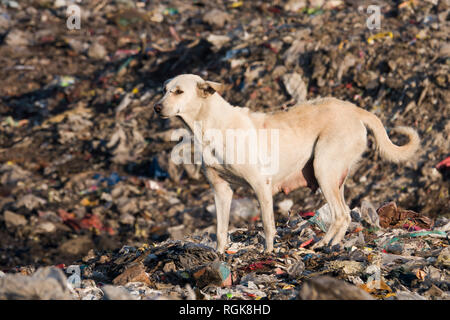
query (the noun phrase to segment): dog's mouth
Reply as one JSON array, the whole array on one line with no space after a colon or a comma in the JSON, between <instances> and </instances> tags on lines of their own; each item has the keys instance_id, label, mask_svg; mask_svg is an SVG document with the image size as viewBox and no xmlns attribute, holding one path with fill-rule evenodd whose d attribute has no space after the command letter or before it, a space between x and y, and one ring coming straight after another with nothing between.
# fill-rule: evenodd
<instances>
[{"instance_id":1,"label":"dog's mouth","mask_svg":"<svg viewBox=\"0 0 450 320\"><path fill-rule=\"evenodd\" d=\"M167 115L160 113L158 114L160 118L165 119L167 119L178 116L180 115L180 111L177 111L177 113L169 115Z\"/></svg>"},{"instance_id":2,"label":"dog's mouth","mask_svg":"<svg viewBox=\"0 0 450 320\"><path fill-rule=\"evenodd\" d=\"M168 119L174 117L179 116L181 112L181 107L178 107L175 113L171 113L170 110L168 114L166 111L166 113L164 112L165 108L161 108L163 109L159 112L155 112L160 118L164 119Z\"/></svg>"},{"instance_id":3,"label":"dog's mouth","mask_svg":"<svg viewBox=\"0 0 450 320\"><path fill-rule=\"evenodd\" d=\"M170 118L174 115L168 115L163 113L159 113L157 114L159 118L166 119Z\"/></svg>"}]
</instances>

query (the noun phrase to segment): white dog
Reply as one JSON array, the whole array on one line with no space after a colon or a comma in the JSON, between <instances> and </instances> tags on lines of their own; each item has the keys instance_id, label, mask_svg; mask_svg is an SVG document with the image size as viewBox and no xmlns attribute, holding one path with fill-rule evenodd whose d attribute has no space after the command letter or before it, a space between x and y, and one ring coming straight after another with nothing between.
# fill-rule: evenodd
<instances>
[{"instance_id":1,"label":"white dog","mask_svg":"<svg viewBox=\"0 0 450 320\"><path fill-rule=\"evenodd\" d=\"M344 237L350 222L350 210L344 199L344 183L351 168L360 158L366 147L367 132L366 127L371 129L376 139L379 151L384 158L393 162L405 161L414 155L420 144L419 137L415 130L409 127L396 127L396 131L409 137L408 144L401 146L394 145L390 140L382 123L375 115L350 103L331 98L326 98L298 104L287 111L282 111L270 114L251 112L246 108L232 106L219 95L221 84L207 81L196 75L184 74L165 82L165 94L153 109L163 118L180 117L198 140L202 140L201 134L209 129L225 134L229 129L242 130L252 129L258 136L262 130L274 130L278 132L278 144L269 148L272 155L277 151L279 164L276 172L263 173L261 162L234 163L233 161L203 162L206 177L213 187L217 214L217 251L224 252L227 241L230 207L233 192L229 183L240 183L251 187L255 192L261 208L267 252L271 252L276 231L273 213L273 195L281 191L287 193L299 187L320 188L330 208L334 222L321 240L316 243L313 248L339 244ZM251 148L254 140L248 135L243 138L244 143ZM201 123L201 131L194 129L196 123ZM216 141L215 148L225 146L222 140L222 145ZM201 145L206 145L204 141L200 141Z\"/></svg>"}]
</instances>

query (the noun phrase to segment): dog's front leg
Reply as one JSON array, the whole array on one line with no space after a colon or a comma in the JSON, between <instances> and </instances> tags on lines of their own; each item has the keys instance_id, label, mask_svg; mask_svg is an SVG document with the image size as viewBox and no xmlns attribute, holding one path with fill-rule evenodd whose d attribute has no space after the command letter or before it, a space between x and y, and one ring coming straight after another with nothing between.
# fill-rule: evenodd
<instances>
[{"instance_id":1,"label":"dog's front leg","mask_svg":"<svg viewBox=\"0 0 450 320\"><path fill-rule=\"evenodd\" d=\"M273 209L273 198L270 184L261 181L257 181L253 183L250 183L255 192L259 202L262 213L262 218L265 236L266 246L265 250L269 253L273 251L273 245L274 239L276 232Z\"/></svg>"},{"instance_id":2,"label":"dog's front leg","mask_svg":"<svg viewBox=\"0 0 450 320\"><path fill-rule=\"evenodd\" d=\"M213 169L206 169L206 176L212 187L214 191L214 196L216 209L217 221L217 252L223 253L227 244L229 220L230 210L233 192L228 182L227 182L220 177L218 175Z\"/></svg>"}]
</instances>

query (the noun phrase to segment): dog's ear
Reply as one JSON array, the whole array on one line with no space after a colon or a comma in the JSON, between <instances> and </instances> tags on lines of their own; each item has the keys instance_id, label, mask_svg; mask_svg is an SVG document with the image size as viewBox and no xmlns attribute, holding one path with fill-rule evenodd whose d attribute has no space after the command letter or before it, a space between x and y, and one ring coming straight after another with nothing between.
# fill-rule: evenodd
<instances>
[{"instance_id":1,"label":"dog's ear","mask_svg":"<svg viewBox=\"0 0 450 320\"><path fill-rule=\"evenodd\" d=\"M198 92L199 96L205 98L215 93L215 92L219 92L220 93L224 86L220 83L215 82L211 81L205 81L203 82L198 82L197 85Z\"/></svg>"},{"instance_id":2,"label":"dog's ear","mask_svg":"<svg viewBox=\"0 0 450 320\"><path fill-rule=\"evenodd\" d=\"M169 78L171 79L167 79L163 84L163 89L165 90L166 85L174 78Z\"/></svg>"}]
</instances>

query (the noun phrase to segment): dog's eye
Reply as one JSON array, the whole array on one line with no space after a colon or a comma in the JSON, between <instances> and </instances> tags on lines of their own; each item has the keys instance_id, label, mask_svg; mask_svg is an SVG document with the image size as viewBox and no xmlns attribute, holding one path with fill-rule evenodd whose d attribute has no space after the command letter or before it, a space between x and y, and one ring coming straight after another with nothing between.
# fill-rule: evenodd
<instances>
[{"instance_id":1,"label":"dog's eye","mask_svg":"<svg viewBox=\"0 0 450 320\"><path fill-rule=\"evenodd\" d=\"M179 95L185 92L179 89L178 89L173 92L177 95Z\"/></svg>"}]
</instances>

